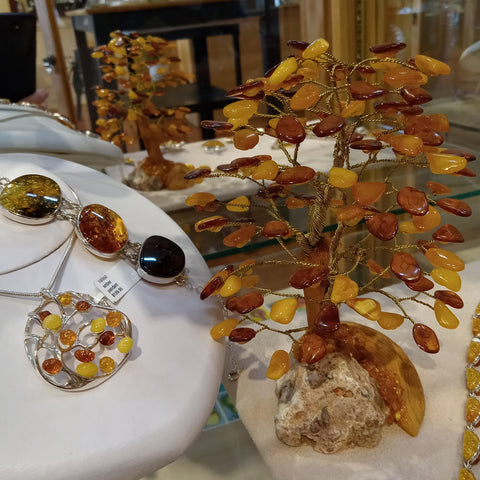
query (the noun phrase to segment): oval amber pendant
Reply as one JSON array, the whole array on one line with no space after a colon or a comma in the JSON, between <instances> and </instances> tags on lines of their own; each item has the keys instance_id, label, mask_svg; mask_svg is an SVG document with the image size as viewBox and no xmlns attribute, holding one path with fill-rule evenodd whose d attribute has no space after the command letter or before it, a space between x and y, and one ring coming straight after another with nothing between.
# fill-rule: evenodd
<instances>
[{"instance_id":1,"label":"oval amber pendant","mask_svg":"<svg viewBox=\"0 0 480 480\"><path fill-rule=\"evenodd\" d=\"M77 235L83 242L87 249L94 254L104 258L113 258L123 249L127 242L128 238L128 233L125 224L119 215L112 210L102 205L96 204L91 204L83 208L78 217L77 222Z\"/></svg>"},{"instance_id":2,"label":"oval amber pendant","mask_svg":"<svg viewBox=\"0 0 480 480\"><path fill-rule=\"evenodd\" d=\"M171 283L183 272L185 265L185 256L183 250L174 242L162 236L151 236L144 241L141 249L138 261L137 273L144 279L153 283L162 284Z\"/></svg>"},{"instance_id":3,"label":"oval amber pendant","mask_svg":"<svg viewBox=\"0 0 480 480\"><path fill-rule=\"evenodd\" d=\"M33 174L18 177L6 184L0 194L0 205L3 207L5 216L17 222L28 224L42 224L51 221L59 208L61 200L61 190L58 184L53 180L45 176Z\"/></svg>"}]
</instances>

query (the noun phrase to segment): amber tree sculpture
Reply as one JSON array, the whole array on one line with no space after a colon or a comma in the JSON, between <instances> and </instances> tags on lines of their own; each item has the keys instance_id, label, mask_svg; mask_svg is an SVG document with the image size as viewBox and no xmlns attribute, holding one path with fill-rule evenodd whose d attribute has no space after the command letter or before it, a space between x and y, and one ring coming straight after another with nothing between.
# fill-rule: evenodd
<instances>
[{"instance_id":1,"label":"amber tree sculpture","mask_svg":"<svg viewBox=\"0 0 480 480\"><path fill-rule=\"evenodd\" d=\"M92 56L102 62L103 79L112 88L96 87L97 99L94 104L99 117L96 123L96 130L104 140L110 141L119 146L132 144L136 138L124 131L125 120L135 123L148 155L138 166L135 178L139 178L138 184L140 189L159 189L163 187L170 189L179 189L188 187L192 183L182 178L189 169L186 165L165 159L160 148L165 142L182 140L191 130L185 118L188 108L180 106L173 108L156 108L155 98L165 95L165 87L188 83L190 77L178 68L179 58L170 54L173 45L162 38L151 36L143 37L135 33L127 35L118 31L112 33L110 43L96 48Z\"/></svg>"},{"instance_id":2,"label":"amber tree sculpture","mask_svg":"<svg viewBox=\"0 0 480 480\"><path fill-rule=\"evenodd\" d=\"M423 87L431 76L449 73L450 68L444 63L421 54L406 63L396 60L396 54L406 45L399 43L371 46L372 57L350 64L338 60L328 52L329 44L321 38L309 44L298 41L288 42L297 52L266 73L264 78L252 79L227 93L237 99L223 110L228 121L203 121L203 127L231 131L236 149L246 151L258 144L260 135L274 136L285 156L285 164L279 164L269 155L242 156L212 171L203 168L190 172L187 178L232 177L253 183L258 188L255 201L240 196L225 205L208 192L196 193L187 198L186 204L210 213L221 207L240 214L216 215L201 219L194 225L197 231L234 230L222 239L228 247L243 247L256 236L276 239L283 253L273 260L245 262L236 267L229 265L212 277L201 292L201 299L216 294L225 298L225 309L236 314L211 329L214 340L227 337L230 342L246 343L266 330L289 336L292 347L290 351L278 350L272 355L266 376L277 380L289 371L292 356L297 363L313 365L330 352L340 349L358 359L375 379L394 420L414 436L420 427L423 411L415 421L403 414L402 399L393 392L395 381L378 367L382 360L366 354L366 338L353 324L341 322L338 306L343 303L365 318L377 322L384 329L394 329L406 322L411 325L414 343L426 353L437 353L440 347L436 333L427 321L413 318L404 306L410 301L430 307L440 326L451 330L460 323L449 307L462 308L463 302L457 292L462 284L458 272L464 269L463 260L438 244L464 242L462 234L451 224L441 224L445 213L465 217L471 215L471 208L463 201L444 197L451 188L432 180L427 183L425 190L396 184L392 173L401 169L429 169L434 175L474 176L466 163L475 158L471 154L442 148L443 133L450 129L444 114L425 115L421 106L433 98ZM332 163L327 172L302 164L301 146L307 136L334 138ZM286 294L261 284L261 267L289 265L295 268L287 282L297 293ZM279 299L271 307L268 321L257 321L249 314L262 305L266 295L278 295ZM399 299L382 286L382 279L392 274L405 284L405 294ZM279 328L292 322L300 301L306 301L307 324L299 328ZM308 227L303 231L281 211L304 209ZM369 181L368 172L380 166L387 170L383 181ZM360 240L350 241L347 235L363 221L366 225ZM372 292L390 301L393 312L382 309L379 301L368 297ZM362 268L370 277L360 285L350 277ZM327 232L327 215L333 211L337 221L334 231ZM254 215L261 210L272 218L260 226ZM411 240L411 235L433 231L432 239ZM351 150L364 151L361 161L352 161ZM400 222L395 211L400 209L410 218ZM383 252L383 264L375 259L378 252ZM298 189L307 184L311 194ZM360 128L368 128L369 134L359 134ZM393 150L393 155L382 155L386 149Z\"/></svg>"}]
</instances>

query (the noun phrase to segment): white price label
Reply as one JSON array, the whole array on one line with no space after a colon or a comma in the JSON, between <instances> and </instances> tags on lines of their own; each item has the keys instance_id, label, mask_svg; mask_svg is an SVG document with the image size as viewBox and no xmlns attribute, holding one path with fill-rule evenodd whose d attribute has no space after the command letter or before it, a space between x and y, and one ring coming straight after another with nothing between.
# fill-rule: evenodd
<instances>
[{"instance_id":1,"label":"white price label","mask_svg":"<svg viewBox=\"0 0 480 480\"><path fill-rule=\"evenodd\" d=\"M140 279L140 277L134 269L124 260L120 260L110 269L107 272L94 282L94 284L108 300L114 303L118 302Z\"/></svg>"}]
</instances>

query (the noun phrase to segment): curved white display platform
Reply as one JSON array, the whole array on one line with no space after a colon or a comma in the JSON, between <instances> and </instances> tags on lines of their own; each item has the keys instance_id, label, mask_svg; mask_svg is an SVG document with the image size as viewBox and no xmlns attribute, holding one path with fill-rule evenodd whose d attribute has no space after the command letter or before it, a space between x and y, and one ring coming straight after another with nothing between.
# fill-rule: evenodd
<instances>
[{"instance_id":1,"label":"curved white display platform","mask_svg":"<svg viewBox=\"0 0 480 480\"><path fill-rule=\"evenodd\" d=\"M223 369L224 348L210 338L209 329L221 319L221 312L214 300L200 301L197 291L174 285L160 286L140 281L118 302L118 308L129 316L133 324L134 347L129 360L118 373L97 388L84 392L65 392L49 385L33 370L25 354L23 343L26 315L39 304L39 299L0 296L2 352L1 376L3 393L1 398L3 443L0 455L0 478L11 480L63 480L67 479L114 480L135 480L151 473L176 459L193 441L203 427L215 401ZM11 177L10 167L15 163L15 176L24 164L26 175L32 163L54 174L77 193L82 204L101 203L116 211L124 220L132 241L140 242L153 234L168 237L182 247L186 256L186 265L192 285L202 286L211 276L199 252L180 228L163 212L142 196L97 171L61 159L33 154L0 154L0 176ZM70 290L96 295L93 283L116 262L98 259L76 242L54 291ZM47 285L60 259L63 247L38 262L15 272L0 275L0 289L34 292ZM39 227L20 225L28 240L21 248L27 250L44 241ZM5 220L0 231L2 249L7 246L10 231L16 224ZM22 254L11 245L9 251Z\"/></svg>"}]
</instances>

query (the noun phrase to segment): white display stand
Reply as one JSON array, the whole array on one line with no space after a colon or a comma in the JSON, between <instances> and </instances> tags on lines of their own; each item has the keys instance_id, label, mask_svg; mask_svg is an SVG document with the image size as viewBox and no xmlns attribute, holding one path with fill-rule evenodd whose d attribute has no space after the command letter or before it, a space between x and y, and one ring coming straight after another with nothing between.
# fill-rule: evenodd
<instances>
[{"instance_id":1,"label":"white display stand","mask_svg":"<svg viewBox=\"0 0 480 480\"><path fill-rule=\"evenodd\" d=\"M132 320L134 344L129 360L117 374L97 388L84 392L64 392L49 385L33 370L25 354L23 343L26 315L39 304L39 300L0 296L2 351L0 373L2 386L0 426L4 436L0 453L0 478L11 480L136 480L155 471L180 456L201 431L215 402L223 369L224 348L210 338L209 329L223 317L214 299L201 302L196 291L175 285L157 286L140 280L117 305ZM185 252L189 278L193 285L203 286L211 275L199 252L180 228L163 212L142 196L103 174L75 163L35 154L0 154L0 176L17 175L22 163L28 174L32 163L66 182L78 195L82 204L101 203L116 211L124 220L132 241L142 241L151 235L162 235L176 242ZM77 242L54 289L58 291L71 290L95 295L94 282L116 262L102 260L89 253ZM0 289L35 292L48 283L63 252L60 248L42 260L23 269L0 276ZM44 240L37 227L22 225L32 249ZM3 257L10 252L21 255L13 244L9 250L3 250L8 243L9 225L4 222L0 232Z\"/></svg>"}]
</instances>

